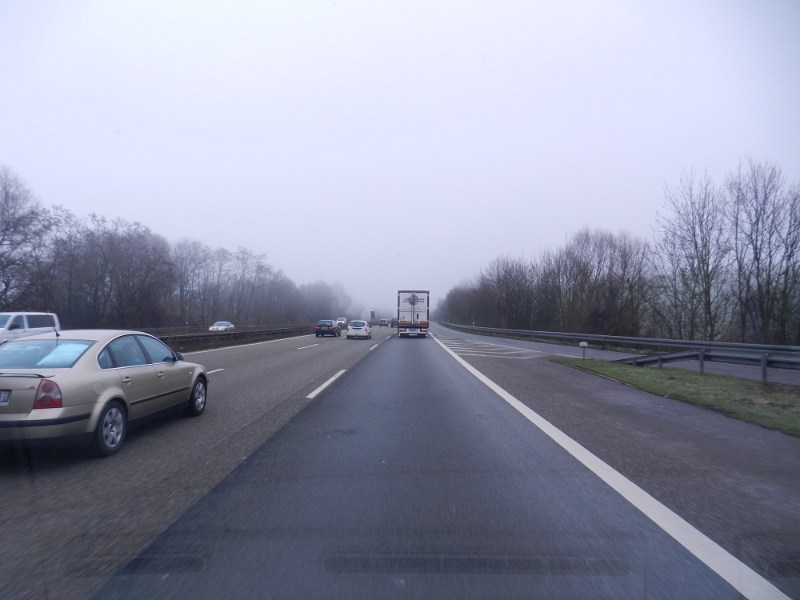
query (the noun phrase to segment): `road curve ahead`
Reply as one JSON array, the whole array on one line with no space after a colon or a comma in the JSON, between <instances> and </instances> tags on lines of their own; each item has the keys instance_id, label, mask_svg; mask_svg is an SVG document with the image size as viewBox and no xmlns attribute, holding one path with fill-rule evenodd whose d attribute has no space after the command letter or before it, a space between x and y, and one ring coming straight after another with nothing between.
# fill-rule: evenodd
<instances>
[{"instance_id":1,"label":"road curve ahead","mask_svg":"<svg viewBox=\"0 0 800 600\"><path fill-rule=\"evenodd\" d=\"M342 376L180 518L98 592L97 598L605 598L740 598L740 593L469 372L432 339L400 339L395 336L383 343Z\"/></svg>"}]
</instances>

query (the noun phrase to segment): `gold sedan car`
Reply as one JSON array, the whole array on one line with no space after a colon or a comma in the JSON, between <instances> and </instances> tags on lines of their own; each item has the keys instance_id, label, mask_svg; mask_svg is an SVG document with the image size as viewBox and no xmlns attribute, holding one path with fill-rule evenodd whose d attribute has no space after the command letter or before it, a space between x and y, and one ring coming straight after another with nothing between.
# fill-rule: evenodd
<instances>
[{"instance_id":1,"label":"gold sedan car","mask_svg":"<svg viewBox=\"0 0 800 600\"><path fill-rule=\"evenodd\" d=\"M189 416L198 416L204 412L207 395L207 374L201 365L188 362L156 338L140 332L99 330L75 330L36 334L0 345L0 447L20 445L91 445L98 454L108 456L117 452L123 444L129 423L182 407Z\"/></svg>"}]
</instances>

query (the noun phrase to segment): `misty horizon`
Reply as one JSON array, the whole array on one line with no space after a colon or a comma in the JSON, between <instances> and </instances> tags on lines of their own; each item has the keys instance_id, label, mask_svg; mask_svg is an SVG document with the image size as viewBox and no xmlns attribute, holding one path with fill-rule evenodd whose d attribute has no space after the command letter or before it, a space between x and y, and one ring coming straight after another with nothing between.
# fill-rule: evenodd
<instances>
[{"instance_id":1,"label":"misty horizon","mask_svg":"<svg viewBox=\"0 0 800 600\"><path fill-rule=\"evenodd\" d=\"M50 2L47 11L17 0L0 7L0 62L4 83L0 99L0 162L22 178L44 206L62 205L82 219L93 213L140 223L174 243L187 237L217 248L247 248L300 285L319 281L338 282L365 312L391 310L398 288L430 289L434 308L455 285L470 281L498 256L535 257L560 247L585 227L651 239L667 188L676 186L685 171L707 172L718 184L750 158L779 166L789 183L800 180L799 6L791 1L760 5L684 2L654 8L623 1L601 6L579 1L549 7L512 2L497 5L331 2L261 4L242 0L220 7L202 1L190 10L177 3L149 2L124 5L67 1Z\"/></svg>"}]
</instances>

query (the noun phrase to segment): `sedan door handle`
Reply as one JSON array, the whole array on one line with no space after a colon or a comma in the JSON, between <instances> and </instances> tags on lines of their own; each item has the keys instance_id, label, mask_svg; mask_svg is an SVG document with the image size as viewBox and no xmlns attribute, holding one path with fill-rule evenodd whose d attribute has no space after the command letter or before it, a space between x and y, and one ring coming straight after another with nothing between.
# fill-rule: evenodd
<instances>
[{"instance_id":1,"label":"sedan door handle","mask_svg":"<svg viewBox=\"0 0 800 600\"><path fill-rule=\"evenodd\" d=\"M163 378L164 377L164 373L163 371L159 371L157 374L157 375L159 378Z\"/></svg>"},{"instance_id":2,"label":"sedan door handle","mask_svg":"<svg viewBox=\"0 0 800 600\"><path fill-rule=\"evenodd\" d=\"M128 376L127 376L122 379L123 384L124 383L127 384L131 383L132 379Z\"/></svg>"}]
</instances>

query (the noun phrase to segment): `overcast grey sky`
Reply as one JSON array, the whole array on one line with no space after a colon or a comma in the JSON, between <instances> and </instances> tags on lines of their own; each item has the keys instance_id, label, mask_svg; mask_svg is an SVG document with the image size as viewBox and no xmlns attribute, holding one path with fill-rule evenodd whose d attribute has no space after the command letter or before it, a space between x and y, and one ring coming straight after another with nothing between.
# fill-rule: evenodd
<instances>
[{"instance_id":1,"label":"overcast grey sky","mask_svg":"<svg viewBox=\"0 0 800 600\"><path fill-rule=\"evenodd\" d=\"M500 254L535 256L586 226L650 236L666 185L677 185L682 169L706 170L718 180L748 157L776 162L790 181L800 181L800 1L787 1L541 2L398 1L0 0L0 163L11 167L46 205L62 204L83 217L93 213L141 222L173 241L189 236L215 247L252 248L299 283L339 280L366 309L392 307L397 288L431 288L434 302Z\"/></svg>"}]
</instances>

